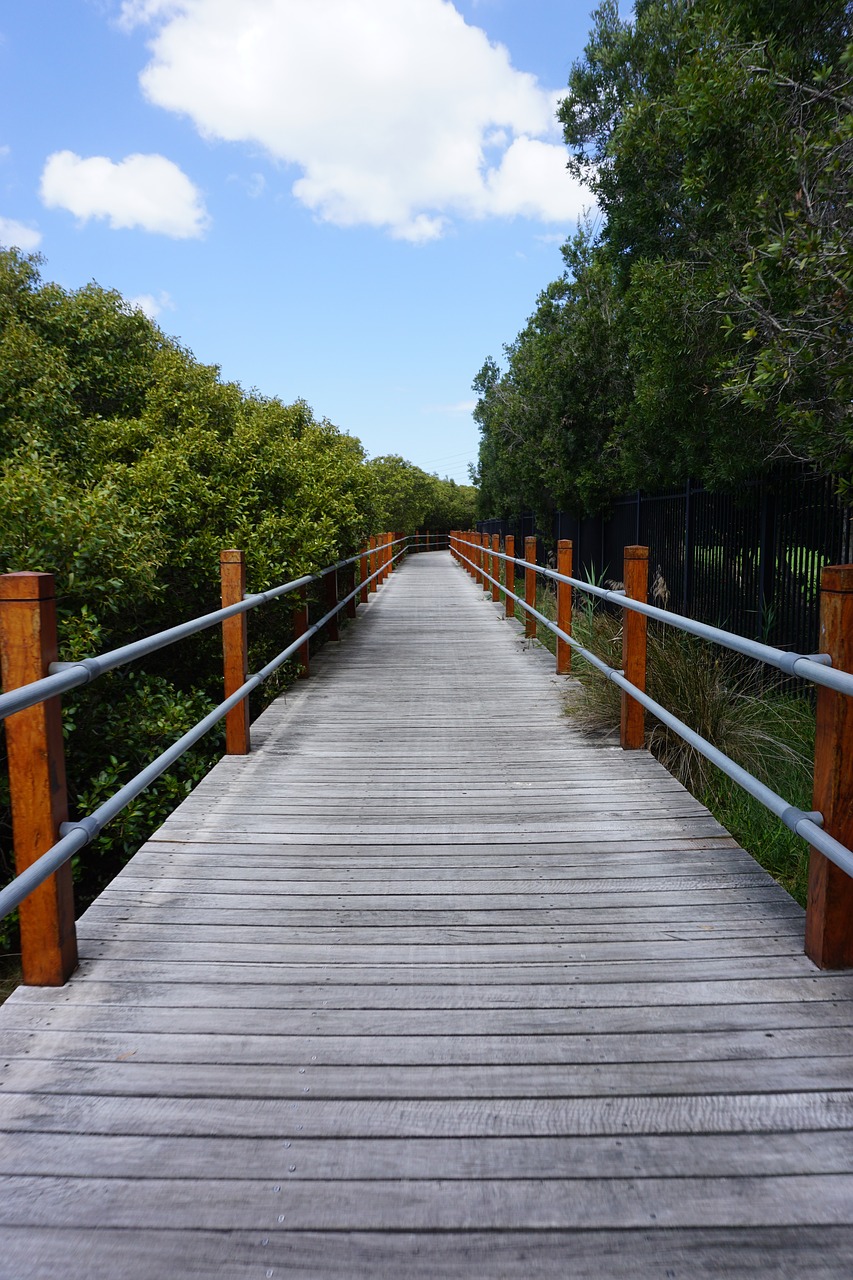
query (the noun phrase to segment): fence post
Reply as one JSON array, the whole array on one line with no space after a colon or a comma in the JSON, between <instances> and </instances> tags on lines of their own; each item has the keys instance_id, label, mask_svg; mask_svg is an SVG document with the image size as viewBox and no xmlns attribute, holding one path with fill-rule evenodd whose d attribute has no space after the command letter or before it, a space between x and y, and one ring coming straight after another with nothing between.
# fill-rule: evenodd
<instances>
[{"instance_id":1,"label":"fence post","mask_svg":"<svg viewBox=\"0 0 853 1280\"><path fill-rule=\"evenodd\" d=\"M366 604L368 600L369 588L366 581L369 574L369 542L362 550L359 563L359 574L360 586L359 603Z\"/></svg>"},{"instance_id":2,"label":"fence post","mask_svg":"<svg viewBox=\"0 0 853 1280\"><path fill-rule=\"evenodd\" d=\"M294 614L294 637L298 638L306 633L309 625L308 606L308 587L304 587L294 594L301 603L301 607ZM310 674L310 641L306 639L304 643L297 651L297 659L300 665L299 678L308 678Z\"/></svg>"},{"instance_id":3,"label":"fence post","mask_svg":"<svg viewBox=\"0 0 853 1280\"><path fill-rule=\"evenodd\" d=\"M489 534L483 533L480 538L481 546L481 566L483 571L482 580L482 585L484 593L491 593L491 584L488 579L491 569L491 538Z\"/></svg>"},{"instance_id":4,"label":"fence post","mask_svg":"<svg viewBox=\"0 0 853 1280\"><path fill-rule=\"evenodd\" d=\"M337 569L325 575L324 582L324 614L337 606L339 596L338 589L338 580ZM328 641L340 641L338 616L336 612L326 625Z\"/></svg>"},{"instance_id":5,"label":"fence post","mask_svg":"<svg viewBox=\"0 0 853 1280\"><path fill-rule=\"evenodd\" d=\"M224 620L222 626L225 698L231 696L248 678L247 614L243 613ZM246 594L246 572L244 551L227 548L220 553L221 599L223 608L241 602ZM249 754L251 747L250 739L249 700L247 696L225 716L226 753L230 755Z\"/></svg>"},{"instance_id":6,"label":"fence post","mask_svg":"<svg viewBox=\"0 0 853 1280\"><path fill-rule=\"evenodd\" d=\"M525 602L534 607L536 602L536 571L528 567L525 571ZM524 559L532 564L537 563L537 540L535 536L527 536L525 540L525 546ZM535 638L537 633L537 621L529 612L525 611L525 636Z\"/></svg>"},{"instance_id":7,"label":"fence post","mask_svg":"<svg viewBox=\"0 0 853 1280\"><path fill-rule=\"evenodd\" d=\"M59 826L68 816L60 699L56 697L9 716L5 721L16 874L21 873L60 839ZM18 572L0 576L0 654L4 689L8 691L46 676L50 664L58 659L55 582L51 574ZM26 985L62 987L78 964L71 865L70 860L23 901L19 908L23 978Z\"/></svg>"},{"instance_id":8,"label":"fence post","mask_svg":"<svg viewBox=\"0 0 853 1280\"><path fill-rule=\"evenodd\" d=\"M369 538L369 574L371 575L378 569L378 563L377 540L374 535ZM371 578L369 585L369 593L376 593L378 583L376 578Z\"/></svg>"},{"instance_id":9,"label":"fence post","mask_svg":"<svg viewBox=\"0 0 853 1280\"><path fill-rule=\"evenodd\" d=\"M572 588L568 583L557 582L557 626L569 636L572 631ZM568 577L573 576L573 544L571 540L561 539L558 543L557 572ZM556 674L569 674L571 670L571 647L563 640L558 637L556 645Z\"/></svg>"},{"instance_id":10,"label":"fence post","mask_svg":"<svg viewBox=\"0 0 853 1280\"><path fill-rule=\"evenodd\" d=\"M647 618L643 615L624 608L623 613L623 671L626 678L644 693L646 686ZM640 546L627 546L624 550L624 590L629 598L647 602L649 548ZM639 749L644 746L645 736L644 708L623 690L621 698L621 745L623 749Z\"/></svg>"},{"instance_id":11,"label":"fence post","mask_svg":"<svg viewBox=\"0 0 853 1280\"><path fill-rule=\"evenodd\" d=\"M505 554L511 558L507 560L505 568L505 613L507 618L515 618L515 600L507 593L515 591L515 565L514 561L515 551L515 539L513 535L506 535L504 547Z\"/></svg>"},{"instance_id":12,"label":"fence post","mask_svg":"<svg viewBox=\"0 0 853 1280\"><path fill-rule=\"evenodd\" d=\"M813 808L823 814L825 830L849 848L853 842L853 701L847 696L818 685L813 795ZM853 880L820 852L811 849L805 933L805 953L820 969L853 967ZM819 651L830 654L833 667L849 672L853 666L853 564L823 567L821 578Z\"/></svg>"},{"instance_id":13,"label":"fence post","mask_svg":"<svg viewBox=\"0 0 853 1280\"><path fill-rule=\"evenodd\" d=\"M491 595L492 601L496 603L500 603L499 568L499 561L496 553L500 550L500 535L496 533L491 536L491 549L492 553L490 558L491 572L493 579Z\"/></svg>"}]
</instances>

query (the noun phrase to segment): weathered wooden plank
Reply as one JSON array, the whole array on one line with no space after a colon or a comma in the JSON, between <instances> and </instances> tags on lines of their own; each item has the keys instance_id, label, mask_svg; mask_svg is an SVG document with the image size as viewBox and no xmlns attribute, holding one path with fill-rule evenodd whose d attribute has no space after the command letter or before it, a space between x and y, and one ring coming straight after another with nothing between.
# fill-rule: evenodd
<instances>
[{"instance_id":1,"label":"weathered wooden plank","mask_svg":"<svg viewBox=\"0 0 853 1280\"><path fill-rule=\"evenodd\" d=\"M560 1229L617 1229L657 1227L846 1225L853 1188L852 1174L828 1175L680 1179L680 1195L673 1198L669 1179L575 1180L570 1186L545 1180L410 1181L397 1179L327 1183L322 1194L316 1185L293 1181L276 1192L267 1182L243 1184L226 1178L206 1182L204 1197L191 1179L78 1179L7 1177L0 1206L0 1225L43 1227L97 1227L106 1220L114 1227L269 1231L277 1228L279 1215L286 1230L361 1230Z\"/></svg>"},{"instance_id":2,"label":"weathered wooden plank","mask_svg":"<svg viewBox=\"0 0 853 1280\"><path fill-rule=\"evenodd\" d=\"M173 1135L259 1137L294 1141L300 1138L534 1137L611 1136L666 1134L690 1135L797 1132L804 1134L853 1130L853 1090L826 1091L668 1095L540 1098L372 1099L322 1099L306 1095L297 1101L239 1095L208 1098L60 1092L49 1094L0 1092L0 1130L127 1135Z\"/></svg>"},{"instance_id":3,"label":"weathered wooden plank","mask_svg":"<svg viewBox=\"0 0 853 1280\"><path fill-rule=\"evenodd\" d=\"M572 1280L642 1280L667 1276L758 1277L809 1276L809 1280L847 1280L853 1267L853 1229L846 1227L770 1227L619 1231L581 1231L351 1232L245 1231L176 1231L100 1228L95 1233L85 1228L5 1228L0 1238L10 1274L18 1280L50 1280L60 1275L69 1280L149 1280L153 1275L205 1280L221 1273L226 1256L229 1280L254 1280L270 1272L296 1280L320 1276L327 1280L398 1280L435 1280L435 1276L480 1275L495 1280L536 1280L566 1276L566 1259L571 1259Z\"/></svg>"},{"instance_id":4,"label":"weathered wooden plank","mask_svg":"<svg viewBox=\"0 0 853 1280\"><path fill-rule=\"evenodd\" d=\"M853 999L768 1001L760 998L744 1003L649 1004L637 1002L613 1006L454 1008L396 1008L391 1019L387 1010L288 1007L284 1018L275 1013L277 1006L263 1005L261 996L243 987L243 1001L228 1003L217 1001L218 987L120 984L90 982L76 987L73 1001L59 1004L17 998L5 1007L4 1027L11 1031L51 1029L93 1032L108 1031L124 1035L165 1033L250 1035L272 1030L301 1039L306 1053L314 1042L337 1036L379 1037L420 1035L424 1036L543 1037L561 1035L603 1036L643 1033L762 1033L805 1028L820 1042L826 1028L848 1031L853 1023ZM191 991L198 993L194 1004L187 1003Z\"/></svg>"},{"instance_id":5,"label":"weathered wooden plank","mask_svg":"<svg viewBox=\"0 0 853 1280\"><path fill-rule=\"evenodd\" d=\"M472 982L451 968L442 974L443 982L434 986L396 969L392 981L358 984L333 983L327 969L321 978L322 992L300 972L269 964L208 964L83 960L75 976L75 989L83 997L90 978L100 987L105 981L122 985L139 999L143 988L152 1004L164 998L176 1004L318 1009L318 995L322 996L319 1008L520 1009L577 1008L625 1006L715 1005L743 1002L776 1002L829 1001L852 998L853 982L849 974L816 975L799 959L788 975L768 978L754 977L755 965L748 966L750 976L712 979L703 963L700 975L672 981L666 965L666 975L656 979L638 972L638 965L623 966L621 972L597 971L584 966L582 980L564 969L556 982L532 966L515 981L486 981L488 970Z\"/></svg>"},{"instance_id":6,"label":"weathered wooden plank","mask_svg":"<svg viewBox=\"0 0 853 1280\"><path fill-rule=\"evenodd\" d=\"M235 1093L244 1098L299 1102L310 1094L312 1099L369 1099L379 1096L388 1099L527 1099L613 1097L629 1094L724 1096L751 1090L757 1094L802 1089L820 1091L843 1090L853 1078L853 1055L766 1059L759 1064L751 1060L568 1064L397 1066L385 1063L379 1070L353 1065L338 1067L317 1063L303 1068L290 1064L243 1064L236 1076L231 1063L144 1062L133 1056L130 1042L120 1060L107 1063L9 1058L0 1065L0 1092L35 1094L78 1092L101 1096L170 1096L201 1099L227 1097Z\"/></svg>"},{"instance_id":7,"label":"weathered wooden plank","mask_svg":"<svg viewBox=\"0 0 853 1280\"><path fill-rule=\"evenodd\" d=\"M20 1175L53 1176L126 1177L128 1169L138 1169L144 1179L168 1170L170 1178L220 1178L224 1170L232 1180L256 1180L260 1177L283 1183L393 1178L403 1170L410 1179L479 1180L487 1169L489 1179L575 1180L579 1178L734 1177L744 1174L829 1174L853 1172L853 1130L814 1134L806 1144L799 1134L626 1135L622 1137L400 1138L242 1138L68 1134L59 1141L53 1133L23 1132L0 1136L0 1172Z\"/></svg>"},{"instance_id":8,"label":"weathered wooden plank","mask_svg":"<svg viewBox=\"0 0 853 1280\"><path fill-rule=\"evenodd\" d=\"M159 1033L71 1031L54 1028L4 1032L4 1058L64 1062L112 1062L290 1066L304 1067L309 1075L319 1066L376 1066L567 1065L666 1062L701 1062L748 1061L761 1064L770 1059L810 1057L814 1050L815 1028L715 1032L706 1028L690 1033L655 1032L576 1034L568 1036L557 1033L520 1036L505 1034L402 1036L391 1031L383 1035L295 1036L286 1025L259 1029L257 1016L253 1031L234 1030L225 1016L204 1035L183 1030L180 1015L176 1013L170 1026L164 1025ZM821 1057L853 1056L853 1030L845 1026L821 1029Z\"/></svg>"}]
</instances>

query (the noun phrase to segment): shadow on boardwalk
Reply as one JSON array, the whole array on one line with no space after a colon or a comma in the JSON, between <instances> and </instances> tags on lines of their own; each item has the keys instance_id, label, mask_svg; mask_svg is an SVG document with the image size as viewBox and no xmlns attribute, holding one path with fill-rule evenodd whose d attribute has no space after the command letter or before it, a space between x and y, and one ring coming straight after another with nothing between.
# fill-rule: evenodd
<instances>
[{"instance_id":1,"label":"shadow on boardwalk","mask_svg":"<svg viewBox=\"0 0 853 1280\"><path fill-rule=\"evenodd\" d=\"M0 1011L1 1275L12 1280L165 1277L546 1277L846 1276L853 1272L853 977L817 972L802 955L802 911L646 752L629 753L579 736L560 713L559 680L445 554L413 557L314 666L316 675L256 721L252 756L225 758L80 920L81 968L65 990L20 989Z\"/></svg>"}]
</instances>

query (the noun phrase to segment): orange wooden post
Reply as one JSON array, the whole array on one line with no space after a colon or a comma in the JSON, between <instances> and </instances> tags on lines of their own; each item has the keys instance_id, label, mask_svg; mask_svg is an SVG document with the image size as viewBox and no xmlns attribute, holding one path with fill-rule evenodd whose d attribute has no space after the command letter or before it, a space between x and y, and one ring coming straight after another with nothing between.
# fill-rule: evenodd
<instances>
[{"instance_id":1,"label":"orange wooden post","mask_svg":"<svg viewBox=\"0 0 853 1280\"><path fill-rule=\"evenodd\" d=\"M507 593L515 591L515 565L514 561L515 551L515 541L513 535L507 535L505 539L505 554L511 558L507 560L505 570L505 610L507 618L514 618L516 601Z\"/></svg>"},{"instance_id":2,"label":"orange wooden post","mask_svg":"<svg viewBox=\"0 0 853 1280\"><path fill-rule=\"evenodd\" d=\"M557 582L557 626L569 636L572 632L572 589L569 584ZM573 575L573 544L571 540L561 539L558 543L557 572L569 577ZM556 674L569 674L571 670L571 647L558 637L556 652Z\"/></svg>"},{"instance_id":3,"label":"orange wooden post","mask_svg":"<svg viewBox=\"0 0 853 1280\"><path fill-rule=\"evenodd\" d=\"M491 536L487 533L483 533L480 540L481 544L480 562L483 571L482 576L482 586L485 593L491 592L491 585L487 576L491 570Z\"/></svg>"},{"instance_id":4,"label":"orange wooden post","mask_svg":"<svg viewBox=\"0 0 853 1280\"><path fill-rule=\"evenodd\" d=\"M20 874L60 839L59 827L68 817L60 700L56 697L7 717L5 722L16 873ZM0 656L4 689L8 691L46 676L50 664L58 659L55 583L51 574L18 572L0 576ZM23 978L28 986L62 986L77 966L78 959L70 860L19 905Z\"/></svg>"},{"instance_id":5,"label":"orange wooden post","mask_svg":"<svg viewBox=\"0 0 853 1280\"><path fill-rule=\"evenodd\" d=\"M853 846L853 698L818 685L813 794L813 808L823 814L825 831L847 847ZM820 969L853 967L853 879L813 848L810 857L804 952ZM821 579L819 651L831 655L833 667L846 671L853 669L853 564L823 567Z\"/></svg>"},{"instance_id":6,"label":"orange wooden post","mask_svg":"<svg viewBox=\"0 0 853 1280\"><path fill-rule=\"evenodd\" d=\"M644 693L646 688L647 618L643 615L624 608L623 613L623 671L626 678ZM629 546L624 548L624 589L629 598L648 602L648 569L649 551L647 547ZM621 746L625 749L639 749L644 746L645 734L644 708L623 690L621 700Z\"/></svg>"},{"instance_id":7,"label":"orange wooden post","mask_svg":"<svg viewBox=\"0 0 853 1280\"><path fill-rule=\"evenodd\" d=\"M308 629L309 623L307 587L303 587L295 594L301 605L294 615L294 638L300 638ZM310 641L306 639L304 643L297 651L297 659L300 665L299 678L308 678L310 674Z\"/></svg>"},{"instance_id":8,"label":"orange wooden post","mask_svg":"<svg viewBox=\"0 0 853 1280\"><path fill-rule=\"evenodd\" d=\"M536 602L536 581L537 575L535 569L529 568L525 570L525 602L534 607ZM524 559L532 564L537 563L537 540L535 536L525 537L525 546ZM525 610L525 637L535 637L537 633L537 620Z\"/></svg>"},{"instance_id":9,"label":"orange wooden post","mask_svg":"<svg viewBox=\"0 0 853 1280\"><path fill-rule=\"evenodd\" d=\"M222 621L224 672L224 692L227 699L248 679L247 613L243 613ZM221 598L223 607L242 602L246 592L246 569L244 551L227 548L220 553ZM226 754L249 754L251 748L250 739L249 696L225 715Z\"/></svg>"},{"instance_id":10,"label":"orange wooden post","mask_svg":"<svg viewBox=\"0 0 853 1280\"><path fill-rule=\"evenodd\" d=\"M360 603L367 604L369 592L369 587L366 581L369 575L369 559L370 549L368 543L362 551L359 565L360 579Z\"/></svg>"},{"instance_id":11,"label":"orange wooden post","mask_svg":"<svg viewBox=\"0 0 853 1280\"><path fill-rule=\"evenodd\" d=\"M333 570L324 576L324 608L322 612L326 613L335 608L338 602L338 579L337 570ZM326 625L326 633L328 641L340 641L338 615L336 613L331 617Z\"/></svg>"},{"instance_id":12,"label":"orange wooden post","mask_svg":"<svg viewBox=\"0 0 853 1280\"><path fill-rule=\"evenodd\" d=\"M375 536L369 537L369 572L371 576L378 568L378 557L377 540ZM378 579L372 578L369 585L369 592L372 593L376 592L378 584Z\"/></svg>"},{"instance_id":13,"label":"orange wooden post","mask_svg":"<svg viewBox=\"0 0 853 1280\"><path fill-rule=\"evenodd\" d=\"M499 570L499 562L497 554L500 549L500 534L494 533L491 539L491 546L492 554L490 558L491 564L491 572L492 576L495 581L492 585L492 602L500 602Z\"/></svg>"},{"instance_id":14,"label":"orange wooden post","mask_svg":"<svg viewBox=\"0 0 853 1280\"><path fill-rule=\"evenodd\" d=\"M384 550L385 564L383 576L383 582L387 579L390 574L392 567L393 550L391 545L393 538L393 534L387 531L384 535Z\"/></svg>"},{"instance_id":15,"label":"orange wooden post","mask_svg":"<svg viewBox=\"0 0 853 1280\"><path fill-rule=\"evenodd\" d=\"M428 529L425 531L426 535L426 551L429 552L430 548L430 532Z\"/></svg>"}]
</instances>

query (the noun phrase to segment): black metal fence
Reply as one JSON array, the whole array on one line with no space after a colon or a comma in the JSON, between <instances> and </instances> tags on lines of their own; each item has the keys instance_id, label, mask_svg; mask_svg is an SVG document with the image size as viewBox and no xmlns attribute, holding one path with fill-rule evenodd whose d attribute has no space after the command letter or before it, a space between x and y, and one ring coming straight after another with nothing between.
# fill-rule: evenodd
<instances>
[{"instance_id":1,"label":"black metal fence","mask_svg":"<svg viewBox=\"0 0 853 1280\"><path fill-rule=\"evenodd\" d=\"M632 544L649 546L653 603L777 646L807 653L817 651L819 582L822 565L853 561L853 531L850 508L837 495L835 481L789 468L748 484L732 494L713 493L689 481L684 488L660 493L639 493L617 500L609 516L579 519L557 511L549 530L537 529L534 517L528 513L510 521L488 520L477 526L483 532L515 535L517 556L523 554L523 537L537 534L540 560L554 551L557 539L570 538L574 544L575 576L596 582L621 581L623 548Z\"/></svg>"}]
</instances>

